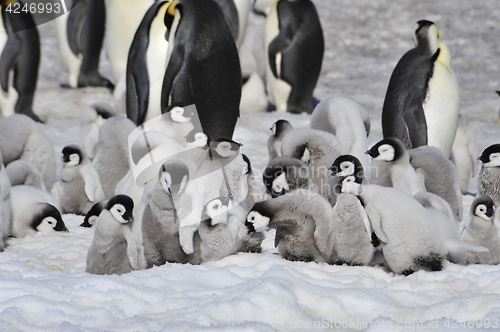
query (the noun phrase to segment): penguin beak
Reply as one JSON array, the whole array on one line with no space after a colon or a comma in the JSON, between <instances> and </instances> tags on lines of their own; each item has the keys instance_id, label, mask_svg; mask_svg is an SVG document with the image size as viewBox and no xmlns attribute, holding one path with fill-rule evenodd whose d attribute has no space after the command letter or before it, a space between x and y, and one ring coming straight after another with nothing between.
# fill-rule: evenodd
<instances>
[{"instance_id":1,"label":"penguin beak","mask_svg":"<svg viewBox=\"0 0 500 332\"><path fill-rule=\"evenodd\" d=\"M60 231L69 232L69 231L66 227L63 221L62 220L58 220L55 227L53 228L55 232L56 231Z\"/></svg>"}]
</instances>

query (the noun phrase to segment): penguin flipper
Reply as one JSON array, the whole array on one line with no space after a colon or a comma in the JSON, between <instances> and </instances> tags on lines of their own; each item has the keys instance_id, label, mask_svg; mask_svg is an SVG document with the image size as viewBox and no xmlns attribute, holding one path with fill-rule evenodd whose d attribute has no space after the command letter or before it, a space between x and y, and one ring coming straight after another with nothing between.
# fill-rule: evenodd
<instances>
[{"instance_id":1,"label":"penguin flipper","mask_svg":"<svg viewBox=\"0 0 500 332\"><path fill-rule=\"evenodd\" d=\"M9 73L15 66L17 62L21 52L21 43L14 33L9 38L5 46L0 58L0 82L2 89L6 92L8 92L9 80Z\"/></svg>"},{"instance_id":2,"label":"penguin flipper","mask_svg":"<svg viewBox=\"0 0 500 332\"><path fill-rule=\"evenodd\" d=\"M148 108L149 96L149 82L147 70L137 70L144 67L139 64L135 63L133 64L132 75L127 80L127 90L126 101L127 117L133 121L137 126L144 122Z\"/></svg>"},{"instance_id":3,"label":"penguin flipper","mask_svg":"<svg viewBox=\"0 0 500 332\"><path fill-rule=\"evenodd\" d=\"M277 71L278 70L277 66L276 61L277 54L290 45L292 39L290 35L289 37L288 29L284 29L280 26L280 32L276 38L269 44L268 51L268 59L272 73L277 79L280 76Z\"/></svg>"},{"instance_id":4,"label":"penguin flipper","mask_svg":"<svg viewBox=\"0 0 500 332\"><path fill-rule=\"evenodd\" d=\"M415 148L420 146L427 145L427 128L425 115L422 104L422 98L415 94L409 93L405 99L402 114L405 123L408 131L409 139L411 143L411 148Z\"/></svg>"},{"instance_id":5,"label":"penguin flipper","mask_svg":"<svg viewBox=\"0 0 500 332\"><path fill-rule=\"evenodd\" d=\"M69 46L72 52L76 55L82 52L82 48L80 43L80 39L88 11L88 5L87 1L78 1L77 5L72 8L68 16L66 32Z\"/></svg>"},{"instance_id":6,"label":"penguin flipper","mask_svg":"<svg viewBox=\"0 0 500 332\"><path fill-rule=\"evenodd\" d=\"M180 71L184 62L184 54L185 54L183 45L180 45L180 43L177 43L173 51L168 64L164 78L162 86L161 99L161 107L162 113L165 113L170 102L170 97L173 87L174 80Z\"/></svg>"}]
</instances>

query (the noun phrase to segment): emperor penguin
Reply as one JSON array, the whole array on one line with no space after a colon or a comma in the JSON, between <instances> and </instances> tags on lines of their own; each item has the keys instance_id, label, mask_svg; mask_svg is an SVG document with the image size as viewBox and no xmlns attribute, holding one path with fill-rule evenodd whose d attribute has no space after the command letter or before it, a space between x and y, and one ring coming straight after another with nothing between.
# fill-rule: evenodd
<instances>
[{"instance_id":1,"label":"emperor penguin","mask_svg":"<svg viewBox=\"0 0 500 332\"><path fill-rule=\"evenodd\" d=\"M200 124L197 110L195 105L190 105L183 107L174 107L167 113L165 113L156 119L157 121L150 129L160 131L166 134L175 140L184 147L187 147L186 136L189 135L195 128L200 129L203 133L203 129ZM194 136L195 132L192 133Z\"/></svg>"},{"instance_id":2,"label":"emperor penguin","mask_svg":"<svg viewBox=\"0 0 500 332\"><path fill-rule=\"evenodd\" d=\"M478 177L478 196L489 196L492 200L497 208L500 204L500 144L494 144L484 149L478 160L482 161L482 165Z\"/></svg>"},{"instance_id":3,"label":"emperor penguin","mask_svg":"<svg viewBox=\"0 0 500 332\"><path fill-rule=\"evenodd\" d=\"M495 265L500 264L500 242L498 220L498 213L495 213L495 206L493 200L486 196L479 196L472 202L468 218L465 222L461 235L462 240L472 244L482 246L488 248L490 252L471 254L467 257L466 263L481 264L490 264Z\"/></svg>"},{"instance_id":4,"label":"emperor penguin","mask_svg":"<svg viewBox=\"0 0 500 332\"><path fill-rule=\"evenodd\" d=\"M34 164L26 160L17 160L12 162L5 168L10 182L11 186L22 185L26 185L34 187L41 190L46 191L45 183L44 183L42 174L40 172L35 166Z\"/></svg>"},{"instance_id":5,"label":"emperor penguin","mask_svg":"<svg viewBox=\"0 0 500 332\"><path fill-rule=\"evenodd\" d=\"M238 51L220 6L213 0L192 1L188 0L173 0L168 7L165 21L169 35L169 46L167 54L168 63L164 78L162 89L161 106L162 113L168 112L176 106L196 105L201 125L211 141L221 138L232 138L236 122L239 116L239 107L241 96L241 72Z\"/></svg>"},{"instance_id":6,"label":"emperor penguin","mask_svg":"<svg viewBox=\"0 0 500 332\"><path fill-rule=\"evenodd\" d=\"M277 197L298 189L313 189L313 184L309 177L309 169L305 163L295 158L285 156L283 157L277 157L271 160L264 170L263 175L263 181L266 188L266 192L270 195L270 198L275 198Z\"/></svg>"},{"instance_id":7,"label":"emperor penguin","mask_svg":"<svg viewBox=\"0 0 500 332\"><path fill-rule=\"evenodd\" d=\"M389 268L396 274L410 275L418 269L427 269L439 272L442 268L442 262L445 252L439 232L432 218L423 206L410 195L398 189L371 184L360 184L356 174L353 176L349 176L342 180L342 186L341 191L358 196L362 201L373 231L372 238L375 247L381 250Z\"/></svg>"},{"instance_id":8,"label":"emperor penguin","mask_svg":"<svg viewBox=\"0 0 500 332\"><path fill-rule=\"evenodd\" d=\"M239 49L242 44L246 34L245 34L249 19L253 1L251 0L233 0L237 11L238 17L238 35L235 41Z\"/></svg>"},{"instance_id":9,"label":"emperor penguin","mask_svg":"<svg viewBox=\"0 0 500 332\"><path fill-rule=\"evenodd\" d=\"M86 256L86 272L93 274L107 275L128 273L132 271L140 268L140 261L142 253L142 247L139 236L133 232L132 228L134 220L132 212L133 206L133 201L127 195L117 195L110 199L101 213L96 223L93 239Z\"/></svg>"},{"instance_id":10,"label":"emperor penguin","mask_svg":"<svg viewBox=\"0 0 500 332\"><path fill-rule=\"evenodd\" d=\"M84 215L90 210L95 203L104 200L105 196L101 186L101 182L98 174L91 162L78 145L72 144L63 148L61 157L63 165L61 172L61 185L60 198L61 210L63 214L70 213Z\"/></svg>"},{"instance_id":11,"label":"emperor penguin","mask_svg":"<svg viewBox=\"0 0 500 332\"><path fill-rule=\"evenodd\" d=\"M51 194L33 187L24 185L19 185L11 188L11 192L12 214L13 218L11 231L9 235L19 238L23 237L27 235L32 235L39 231L45 232L52 231L68 231L62 218L57 200Z\"/></svg>"},{"instance_id":12,"label":"emperor penguin","mask_svg":"<svg viewBox=\"0 0 500 332\"><path fill-rule=\"evenodd\" d=\"M99 129L99 149L95 157L92 161L93 166L99 175L101 182L101 186L107 200L114 196L116 185L125 175L129 169L128 135L137 127L130 120L122 116L114 116L107 120Z\"/></svg>"},{"instance_id":13,"label":"emperor penguin","mask_svg":"<svg viewBox=\"0 0 500 332\"><path fill-rule=\"evenodd\" d=\"M13 161L18 160L25 160L33 163L43 176L45 187L49 193L53 186L56 173L56 161L54 151L51 143L47 135L37 123L26 115L19 114L15 114L5 119L0 122L0 149L2 153L4 164L7 165Z\"/></svg>"},{"instance_id":14,"label":"emperor penguin","mask_svg":"<svg viewBox=\"0 0 500 332\"><path fill-rule=\"evenodd\" d=\"M97 102L82 110L80 116L80 121L81 125L79 143L90 160L94 159L99 147L98 142L98 137L99 129L104 123L108 119L116 114L111 106L107 103Z\"/></svg>"},{"instance_id":15,"label":"emperor penguin","mask_svg":"<svg viewBox=\"0 0 500 332\"><path fill-rule=\"evenodd\" d=\"M69 75L69 87L73 88L89 86L104 87L113 88L113 84L99 73L99 65L100 55L104 37L106 13L104 0L79 0L78 2L74 1L71 9L69 13L57 19L56 28L63 31L58 31L59 45L60 52Z\"/></svg>"},{"instance_id":16,"label":"emperor penguin","mask_svg":"<svg viewBox=\"0 0 500 332\"><path fill-rule=\"evenodd\" d=\"M237 40L240 33L239 28L240 28L238 11L234 0L215 0L221 8L224 15L225 20L228 26L235 41Z\"/></svg>"},{"instance_id":17,"label":"emperor penguin","mask_svg":"<svg viewBox=\"0 0 500 332\"><path fill-rule=\"evenodd\" d=\"M415 170L410 163L410 155L400 140L396 138L387 138L378 142L369 150L365 152L373 158L371 165L370 183L386 187L393 187L401 190L411 195L421 191L425 191L424 185L417 175Z\"/></svg>"},{"instance_id":18,"label":"emperor penguin","mask_svg":"<svg viewBox=\"0 0 500 332\"><path fill-rule=\"evenodd\" d=\"M247 211L249 211L253 205L257 202L261 200L260 190L257 185L257 180L255 179L252 164L250 160L247 155L243 154L242 153L242 157L245 163L243 170L243 175L246 179L243 184L244 186L243 190L248 193L245 199L245 206Z\"/></svg>"},{"instance_id":19,"label":"emperor penguin","mask_svg":"<svg viewBox=\"0 0 500 332\"><path fill-rule=\"evenodd\" d=\"M164 23L164 19L167 9L170 4L170 1L157 1L148 9L135 33L128 55L126 74L126 105L127 117L137 125L161 115L161 91L164 77L167 58L168 41L167 40L167 29Z\"/></svg>"},{"instance_id":20,"label":"emperor penguin","mask_svg":"<svg viewBox=\"0 0 500 332\"><path fill-rule=\"evenodd\" d=\"M329 168L331 171L326 180L324 186L324 195L330 203L332 207L336 204L337 196L341 194L341 185L339 185L339 181L346 178L348 176L352 176L356 174L359 179L360 183L368 183L365 174L363 166L359 160L359 159L352 155L340 155Z\"/></svg>"},{"instance_id":21,"label":"emperor penguin","mask_svg":"<svg viewBox=\"0 0 500 332\"><path fill-rule=\"evenodd\" d=\"M293 113L313 113L313 92L320 74L324 50L324 39L321 24L314 3L310 0L275 0L267 17L265 40L266 68L266 86L270 103L276 106L276 110L282 112L287 111Z\"/></svg>"},{"instance_id":22,"label":"emperor penguin","mask_svg":"<svg viewBox=\"0 0 500 332\"><path fill-rule=\"evenodd\" d=\"M370 128L365 121L367 119L369 125L369 117L366 109L353 99L346 97L332 97L321 101L315 108L311 116L310 128L325 131L334 134L348 151L359 159L363 165L364 169L369 170L369 160L365 153L368 147L367 142L367 136Z\"/></svg>"},{"instance_id":23,"label":"emperor penguin","mask_svg":"<svg viewBox=\"0 0 500 332\"><path fill-rule=\"evenodd\" d=\"M372 244L372 229L368 217L361 200L356 196L346 191L339 194L333 207L333 226L334 246L333 263L340 265L345 264L352 266L368 265L372 260L375 249ZM354 181L358 181L359 185L363 182L361 177L356 177ZM345 178L338 177L339 181L344 181Z\"/></svg>"},{"instance_id":24,"label":"emperor penguin","mask_svg":"<svg viewBox=\"0 0 500 332\"><path fill-rule=\"evenodd\" d=\"M414 33L415 48L411 49L400 59L391 76L384 102L382 113L382 126L384 138L396 137L409 149L425 145L430 145L441 149L449 158L457 129L459 113L459 101L460 97L458 82L450 66L451 57L448 47L439 40L439 31L433 22L422 20L416 23Z\"/></svg>"},{"instance_id":25,"label":"emperor penguin","mask_svg":"<svg viewBox=\"0 0 500 332\"><path fill-rule=\"evenodd\" d=\"M105 207L108 201L109 200L104 200L94 204L90 210L87 213L84 218L84 222L80 224L80 227L84 227L89 228L93 227L96 223L99 217L99 216Z\"/></svg>"},{"instance_id":26,"label":"emperor penguin","mask_svg":"<svg viewBox=\"0 0 500 332\"><path fill-rule=\"evenodd\" d=\"M272 133L269 137L267 142L268 154L269 155L268 162L281 155L281 144L284 137L287 133L293 129L293 128L289 121L281 119L275 122L270 129Z\"/></svg>"},{"instance_id":27,"label":"emperor penguin","mask_svg":"<svg viewBox=\"0 0 500 332\"><path fill-rule=\"evenodd\" d=\"M471 177L475 177L478 172L478 162L477 157L479 154L476 142L475 132L461 115L459 119L456 136L452 148L450 159L455 165L457 170L460 187L462 194L468 193L469 181Z\"/></svg>"},{"instance_id":28,"label":"emperor penguin","mask_svg":"<svg viewBox=\"0 0 500 332\"><path fill-rule=\"evenodd\" d=\"M19 13L7 12L8 8L4 0L1 5L0 32L0 106L3 116L7 117L15 113L26 115L38 122L43 122L33 111L33 101L37 83L40 58L40 40L38 31L30 13L21 10ZM22 8L24 3L19 0L8 1L13 7L16 3ZM18 31L14 31L13 27L22 28Z\"/></svg>"},{"instance_id":29,"label":"emperor penguin","mask_svg":"<svg viewBox=\"0 0 500 332\"><path fill-rule=\"evenodd\" d=\"M454 164L446 157L442 151L437 148L430 146L423 146L409 150L410 158L410 162L420 180L424 183L425 190L438 196L446 200L452 209L455 220L458 222L462 220L463 208L462 195L457 170Z\"/></svg>"},{"instance_id":30,"label":"emperor penguin","mask_svg":"<svg viewBox=\"0 0 500 332\"><path fill-rule=\"evenodd\" d=\"M300 189L291 193L272 199L256 203L249 212L246 219L246 223L249 233L266 231L270 229L276 229L274 245L278 248L281 257L293 261L309 261L332 263L334 247L332 209L326 199L317 193L306 189Z\"/></svg>"},{"instance_id":31,"label":"emperor penguin","mask_svg":"<svg viewBox=\"0 0 500 332\"><path fill-rule=\"evenodd\" d=\"M281 148L282 156L287 156L301 160L306 163L309 171L309 177L314 185L317 192L323 195L324 184L329 172L328 168L332 165L336 158L348 152L335 135L323 131L306 128L298 128L287 133L283 139Z\"/></svg>"}]
</instances>

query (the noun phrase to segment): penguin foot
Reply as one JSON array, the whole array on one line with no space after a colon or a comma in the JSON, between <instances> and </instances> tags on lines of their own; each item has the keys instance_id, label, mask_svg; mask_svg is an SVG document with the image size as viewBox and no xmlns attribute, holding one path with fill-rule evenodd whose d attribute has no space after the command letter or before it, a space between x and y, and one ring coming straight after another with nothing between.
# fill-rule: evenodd
<instances>
[{"instance_id":1,"label":"penguin foot","mask_svg":"<svg viewBox=\"0 0 500 332\"><path fill-rule=\"evenodd\" d=\"M266 112L272 112L276 111L276 106L268 102L268 104L266 108Z\"/></svg>"},{"instance_id":2,"label":"penguin foot","mask_svg":"<svg viewBox=\"0 0 500 332\"><path fill-rule=\"evenodd\" d=\"M469 195L475 197L477 196L477 193L472 193L467 191L467 192L464 193L464 195Z\"/></svg>"}]
</instances>

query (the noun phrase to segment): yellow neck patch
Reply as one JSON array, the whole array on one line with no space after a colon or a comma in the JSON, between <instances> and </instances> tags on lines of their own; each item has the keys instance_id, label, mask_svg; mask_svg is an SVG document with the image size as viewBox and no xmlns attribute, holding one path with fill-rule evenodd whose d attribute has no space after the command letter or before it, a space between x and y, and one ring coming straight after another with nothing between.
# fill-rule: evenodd
<instances>
[{"instance_id":1,"label":"yellow neck patch","mask_svg":"<svg viewBox=\"0 0 500 332\"><path fill-rule=\"evenodd\" d=\"M168 6L167 13L171 15L172 16L174 16L175 8L179 2L179 0L173 0L171 4Z\"/></svg>"}]
</instances>

